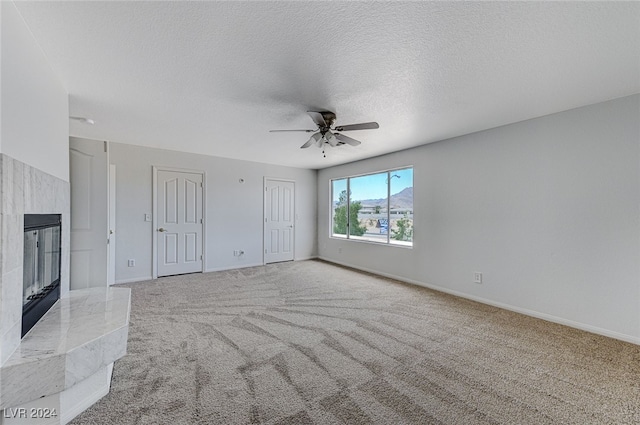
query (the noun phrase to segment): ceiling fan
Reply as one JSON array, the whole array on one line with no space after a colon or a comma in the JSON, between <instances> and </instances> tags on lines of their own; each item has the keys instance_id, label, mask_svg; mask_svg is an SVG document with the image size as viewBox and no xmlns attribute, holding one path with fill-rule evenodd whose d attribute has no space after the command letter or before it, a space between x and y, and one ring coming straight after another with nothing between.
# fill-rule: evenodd
<instances>
[{"instance_id":1,"label":"ceiling fan","mask_svg":"<svg viewBox=\"0 0 640 425\"><path fill-rule=\"evenodd\" d=\"M340 132L347 131L373 129L378 129L380 125L376 122L371 122L338 126L332 127L336 118L335 113L328 111L307 111L311 118L318 128L314 130L304 129L306 130L270 130L270 132L301 132L314 133L307 142L302 145L301 148L307 148L315 143L319 148L323 148L324 154L324 145L328 144L333 147L345 144L356 146L362 143L357 140L339 133Z\"/></svg>"}]
</instances>

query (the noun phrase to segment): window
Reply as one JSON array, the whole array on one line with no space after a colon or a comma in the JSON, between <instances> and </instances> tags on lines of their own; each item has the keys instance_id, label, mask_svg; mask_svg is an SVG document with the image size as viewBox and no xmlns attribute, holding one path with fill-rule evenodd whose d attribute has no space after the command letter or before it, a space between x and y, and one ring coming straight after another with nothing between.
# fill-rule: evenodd
<instances>
[{"instance_id":1,"label":"window","mask_svg":"<svg viewBox=\"0 0 640 425\"><path fill-rule=\"evenodd\" d=\"M412 246L413 242L413 167L400 169L346 178L331 180L332 196L332 236L340 238L406 246Z\"/></svg>"}]
</instances>

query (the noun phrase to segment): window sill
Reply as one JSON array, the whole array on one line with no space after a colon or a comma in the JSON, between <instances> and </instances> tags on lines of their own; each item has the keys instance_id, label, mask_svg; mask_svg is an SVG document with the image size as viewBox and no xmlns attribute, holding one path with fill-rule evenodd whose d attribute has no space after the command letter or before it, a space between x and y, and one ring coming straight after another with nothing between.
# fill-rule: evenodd
<instances>
[{"instance_id":1,"label":"window sill","mask_svg":"<svg viewBox=\"0 0 640 425\"><path fill-rule=\"evenodd\" d=\"M330 239L360 243L370 244L380 246L385 246L401 248L408 249L413 249L413 242L397 241L392 243L382 242L377 241L369 239L362 239L359 237L355 237L347 238L346 236L338 235L330 235Z\"/></svg>"}]
</instances>

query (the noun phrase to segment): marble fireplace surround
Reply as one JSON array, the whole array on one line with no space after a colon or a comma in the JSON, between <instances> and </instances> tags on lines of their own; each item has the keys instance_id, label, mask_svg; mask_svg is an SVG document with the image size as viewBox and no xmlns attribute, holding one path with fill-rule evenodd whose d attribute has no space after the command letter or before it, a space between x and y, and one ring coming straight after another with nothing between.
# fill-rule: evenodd
<instances>
[{"instance_id":1,"label":"marble fireplace surround","mask_svg":"<svg viewBox=\"0 0 640 425\"><path fill-rule=\"evenodd\" d=\"M69 183L4 154L0 154L0 410L0 425L32 422L10 417L15 408L44 407L58 408L58 416L52 421L38 421L37 423L65 423L84 410L108 392L113 361L125 354L128 329L130 294L129 289L105 287L70 291L70 187ZM21 341L24 214L61 214L61 245L60 299Z\"/></svg>"},{"instance_id":2,"label":"marble fireplace surround","mask_svg":"<svg viewBox=\"0 0 640 425\"><path fill-rule=\"evenodd\" d=\"M61 214L62 227L61 244L60 296L69 292L70 238L70 188L69 183L12 158L5 154L0 154L0 273L0 365L4 364L17 348L21 341L23 257L24 214Z\"/></svg>"}]
</instances>

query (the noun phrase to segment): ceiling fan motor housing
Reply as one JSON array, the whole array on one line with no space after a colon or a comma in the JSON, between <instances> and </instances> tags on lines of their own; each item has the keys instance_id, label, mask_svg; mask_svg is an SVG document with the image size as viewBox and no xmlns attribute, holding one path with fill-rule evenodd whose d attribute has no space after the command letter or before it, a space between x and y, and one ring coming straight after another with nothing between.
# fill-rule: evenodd
<instances>
[{"instance_id":1,"label":"ceiling fan motor housing","mask_svg":"<svg viewBox=\"0 0 640 425\"><path fill-rule=\"evenodd\" d=\"M342 131L375 129L379 128L378 122L370 122L346 125L339 126L332 128L336 119L336 113L329 111L307 111L313 121L318 127L315 134L312 135L306 143L301 146L303 149L315 144L319 147L324 149L324 144L326 143L333 147L348 144L353 146L357 146L362 143L357 140L341 134ZM270 130L271 132L290 131L312 132L315 130L308 130Z\"/></svg>"},{"instance_id":2,"label":"ceiling fan motor housing","mask_svg":"<svg viewBox=\"0 0 640 425\"><path fill-rule=\"evenodd\" d=\"M323 111L321 113L323 117L326 124L328 130L331 126L332 126L336 118L336 117L335 113L328 111Z\"/></svg>"}]
</instances>

